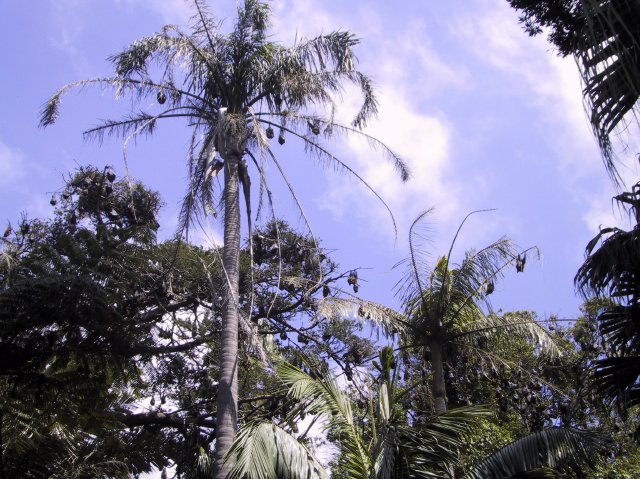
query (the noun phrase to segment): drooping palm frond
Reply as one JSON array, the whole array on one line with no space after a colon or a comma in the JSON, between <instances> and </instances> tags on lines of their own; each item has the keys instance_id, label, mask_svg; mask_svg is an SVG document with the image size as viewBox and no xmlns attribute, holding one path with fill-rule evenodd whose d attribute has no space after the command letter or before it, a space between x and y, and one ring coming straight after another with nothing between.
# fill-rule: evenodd
<instances>
[{"instance_id":1,"label":"drooping palm frond","mask_svg":"<svg viewBox=\"0 0 640 479\"><path fill-rule=\"evenodd\" d=\"M324 468L313 456L307 447L298 441L288 432L273 423L249 423L241 428L238 433L234 444L229 452L229 456L235 458L235 465L229 476L230 479L325 479L329 477Z\"/></svg>"},{"instance_id":2,"label":"drooping palm frond","mask_svg":"<svg viewBox=\"0 0 640 479\"><path fill-rule=\"evenodd\" d=\"M527 315L521 315L516 312L511 314L501 315L491 314L487 315L483 315L472 321L466 322L461 322L459 326L454 330L449 338L451 341L468 339L479 334L483 334L488 337L492 336L505 335L517 336L526 340L540 348L540 351L554 357L561 356L566 349L566 345L555 335L551 334L539 323L531 318Z\"/></svg>"},{"instance_id":3,"label":"drooping palm frond","mask_svg":"<svg viewBox=\"0 0 640 479\"><path fill-rule=\"evenodd\" d=\"M618 399L621 406L625 408L640 404L640 384L638 384L638 378L640 375L640 356L634 355L630 355L622 357L612 357L601 359L595 362L594 367L594 382L599 391L605 394L605 397L612 399Z\"/></svg>"},{"instance_id":4,"label":"drooping palm frond","mask_svg":"<svg viewBox=\"0 0 640 479\"><path fill-rule=\"evenodd\" d=\"M503 237L478 251L472 250L467 251L463 260L459 266L452 269L452 287L469 296L477 296L483 293L482 287L486 287L488 281L496 281L504 275L504 269L515 260L518 253L509 239Z\"/></svg>"},{"instance_id":5,"label":"drooping palm frond","mask_svg":"<svg viewBox=\"0 0 640 479\"><path fill-rule=\"evenodd\" d=\"M405 161L395 152L384 143L378 139L355 127L341 124L336 122L332 119L328 119L314 115L310 115L292 110L282 112L278 117L288 125L294 126L292 133L304 132L305 128L309 129L309 125L319 129L316 132L322 131L320 138L331 139L341 136L347 136L354 134L358 137L364 139L372 150L381 154L385 160L390 162L403 181L407 181L410 177L411 172ZM310 143L321 144L314 137L319 136L319 133L314 133L312 130L305 135L301 136ZM273 113L260 113L257 115L263 117L269 115L273 116ZM327 164L330 164L333 156L327 156Z\"/></svg>"},{"instance_id":6,"label":"drooping palm frond","mask_svg":"<svg viewBox=\"0 0 640 479\"><path fill-rule=\"evenodd\" d=\"M607 169L614 179L619 179L615 164L610 136L619 125L624 125L626 120L636 121L640 91L640 5L637 1L619 0L598 1L594 0L581 0L581 16L584 26L582 31L575 35L577 58L583 80L586 105L590 115L590 121L601 148Z\"/></svg>"},{"instance_id":7,"label":"drooping palm frond","mask_svg":"<svg viewBox=\"0 0 640 479\"><path fill-rule=\"evenodd\" d=\"M616 228L603 228L587 247L587 258L578 271L574 280L579 291L584 295L604 295L611 296L618 301L622 300L627 296L635 294L633 289L625 286L623 282L628 275L640 265L640 231L636 229L630 231L626 231ZM593 249L602 238L604 238L599 248L593 253Z\"/></svg>"},{"instance_id":8,"label":"drooping palm frond","mask_svg":"<svg viewBox=\"0 0 640 479\"><path fill-rule=\"evenodd\" d=\"M375 302L356 297L350 298L328 297L319 301L317 309L317 314L330 320L334 320L349 317L356 317L369 322L374 326L382 329L386 335L392 336L397 333L402 335L409 333L411 325L404 315L388 307Z\"/></svg>"},{"instance_id":9,"label":"drooping palm frond","mask_svg":"<svg viewBox=\"0 0 640 479\"><path fill-rule=\"evenodd\" d=\"M581 470L593 466L599 455L603 453L606 447L606 440L592 433L568 428L553 428L533 433L506 446L498 451L482 462L465 475L463 479L501 479L535 477L554 477L550 470L566 472L574 470Z\"/></svg>"},{"instance_id":10,"label":"drooping palm frond","mask_svg":"<svg viewBox=\"0 0 640 479\"><path fill-rule=\"evenodd\" d=\"M366 180L353 169L344 162L330 152L324 147L314 141L307 140L305 143L305 148L307 152L314 153L318 159L338 170L348 173L353 178L354 178L378 200L387 211L392 222L395 234L397 235L397 226L392 212L389 206L385 201ZM403 178L408 179L408 172L403 174ZM293 131L286 128L281 128L286 131Z\"/></svg>"},{"instance_id":11,"label":"drooping palm frond","mask_svg":"<svg viewBox=\"0 0 640 479\"><path fill-rule=\"evenodd\" d=\"M422 427L417 433L410 429L401 428L399 432L406 442L410 447L405 449L411 459L412 467L407 477L414 477L436 479L447 479L451 477L451 468L459 462L459 452L465 447L465 438L473 428L479 419L489 417L492 413L485 406L468 406L470 407L457 408L437 416L433 420Z\"/></svg>"}]
</instances>

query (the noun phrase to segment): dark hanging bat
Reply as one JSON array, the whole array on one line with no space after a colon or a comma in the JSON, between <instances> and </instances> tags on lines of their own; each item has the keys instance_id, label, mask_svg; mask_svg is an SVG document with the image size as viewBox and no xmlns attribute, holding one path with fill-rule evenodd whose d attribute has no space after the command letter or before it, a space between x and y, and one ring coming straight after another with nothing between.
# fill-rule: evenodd
<instances>
[{"instance_id":1,"label":"dark hanging bat","mask_svg":"<svg viewBox=\"0 0 640 479\"><path fill-rule=\"evenodd\" d=\"M487 283L486 290L486 295L489 295L493 293L495 289L495 286L492 280Z\"/></svg>"},{"instance_id":2,"label":"dark hanging bat","mask_svg":"<svg viewBox=\"0 0 640 479\"><path fill-rule=\"evenodd\" d=\"M216 177L222 169L224 165L225 164L221 161L217 160L212 164L210 165L206 174L207 180L211 177Z\"/></svg>"},{"instance_id":3,"label":"dark hanging bat","mask_svg":"<svg viewBox=\"0 0 640 479\"><path fill-rule=\"evenodd\" d=\"M116 177L116 175L114 171L111 167L107 167L105 170L105 175L108 182L112 183L115 181Z\"/></svg>"},{"instance_id":4,"label":"dark hanging bat","mask_svg":"<svg viewBox=\"0 0 640 479\"><path fill-rule=\"evenodd\" d=\"M357 272L358 271L354 270L350 272L347 280L349 285L352 285L355 294L356 293L357 293L359 289Z\"/></svg>"},{"instance_id":5,"label":"dark hanging bat","mask_svg":"<svg viewBox=\"0 0 640 479\"><path fill-rule=\"evenodd\" d=\"M310 129L314 135L318 135L320 132L320 122L318 119L312 120L314 121L308 120L307 122Z\"/></svg>"}]
</instances>

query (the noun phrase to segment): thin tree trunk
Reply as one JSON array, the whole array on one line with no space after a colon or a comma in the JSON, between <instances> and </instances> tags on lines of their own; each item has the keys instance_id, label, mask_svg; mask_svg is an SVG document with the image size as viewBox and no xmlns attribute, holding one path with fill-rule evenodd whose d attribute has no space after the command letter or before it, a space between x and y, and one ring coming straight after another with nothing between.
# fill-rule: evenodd
<instances>
[{"instance_id":1,"label":"thin tree trunk","mask_svg":"<svg viewBox=\"0 0 640 479\"><path fill-rule=\"evenodd\" d=\"M444 376L444 366L442 350L442 346L437 339L432 339L429 343L431 357L432 377L432 391L434 402L435 414L438 415L442 414L447 411L447 405L446 388Z\"/></svg>"},{"instance_id":2,"label":"thin tree trunk","mask_svg":"<svg viewBox=\"0 0 640 479\"><path fill-rule=\"evenodd\" d=\"M227 289L223 305L222 320L220 364L217 404L216 429L216 479L224 479L234 464L232 460L223 465L223 458L232 445L237 428L238 387L237 383L238 335L239 260L240 246L240 221L238 167L240 159L240 155L236 150L225 155L224 178L225 187L224 194L225 213L224 224L224 240L223 263L226 274Z\"/></svg>"}]
</instances>

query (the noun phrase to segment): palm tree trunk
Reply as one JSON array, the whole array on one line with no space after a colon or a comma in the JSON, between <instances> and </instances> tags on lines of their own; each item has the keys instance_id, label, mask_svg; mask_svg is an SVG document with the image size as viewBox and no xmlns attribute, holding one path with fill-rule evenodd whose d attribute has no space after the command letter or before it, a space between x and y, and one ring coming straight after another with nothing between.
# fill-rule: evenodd
<instances>
[{"instance_id":1,"label":"palm tree trunk","mask_svg":"<svg viewBox=\"0 0 640 479\"><path fill-rule=\"evenodd\" d=\"M241 155L236 151L225 155L224 178L225 185L224 196L225 211L223 264L226 275L227 285L222 314L221 346L219 380L217 398L216 433L216 451L215 455L216 463L216 479L224 479L233 465L233 461L229 461L223 466L223 458L232 445L237 428L237 412L238 396L237 373L238 361L238 314L239 280L240 226L238 167Z\"/></svg>"},{"instance_id":2,"label":"palm tree trunk","mask_svg":"<svg viewBox=\"0 0 640 479\"><path fill-rule=\"evenodd\" d=\"M432 392L434 400L435 415L439 415L447 411L447 407L446 388L444 376L444 366L442 350L442 344L436 339L432 339L429 343L429 347L431 356L432 378Z\"/></svg>"}]
</instances>

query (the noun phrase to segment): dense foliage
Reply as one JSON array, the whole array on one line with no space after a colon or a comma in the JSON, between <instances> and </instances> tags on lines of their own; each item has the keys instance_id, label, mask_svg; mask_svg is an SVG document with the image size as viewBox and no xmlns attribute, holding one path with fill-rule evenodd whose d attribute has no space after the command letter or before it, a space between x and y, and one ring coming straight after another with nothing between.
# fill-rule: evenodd
<instances>
[{"instance_id":1,"label":"dense foliage","mask_svg":"<svg viewBox=\"0 0 640 479\"><path fill-rule=\"evenodd\" d=\"M111 167L101 171L89 167L80 169L50 201L57 206L52 221L22 219L16 227L8 228L2 240L2 268L0 272L0 342L3 352L0 365L2 395L3 469L9 477L84 477L116 474L123 477L174 464L181 475L207 472L215 429L216 378L223 282L220 265L220 251L173 241L158 243L154 241L160 197L139 184L116 180ZM299 343L322 345L323 326L316 316L314 296L331 295L334 282L346 279L312 239L293 232L284 222L273 223L256 232L255 269L250 280L248 250L243 250L242 291L241 417L276 417L289 407L262 363L276 350L290 351L293 344L286 335L298 334ZM335 351L345 350L354 333L334 332ZM316 282L318 268L323 268L324 282Z\"/></svg>"}]
</instances>

